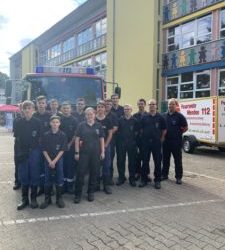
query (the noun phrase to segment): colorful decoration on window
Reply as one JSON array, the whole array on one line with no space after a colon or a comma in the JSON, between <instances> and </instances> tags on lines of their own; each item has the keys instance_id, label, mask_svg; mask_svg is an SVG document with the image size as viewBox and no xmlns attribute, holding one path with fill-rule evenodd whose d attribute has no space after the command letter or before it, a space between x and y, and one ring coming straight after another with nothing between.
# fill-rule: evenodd
<instances>
[{"instance_id":1,"label":"colorful decoration on window","mask_svg":"<svg viewBox=\"0 0 225 250\"><path fill-rule=\"evenodd\" d=\"M180 68L189 66L193 66L201 64L216 62L218 62L222 60L225 60L225 39L221 39L221 40L214 41L209 43L202 44L185 49L175 51L167 53L163 55L163 68L164 72L168 72L171 70L175 70Z\"/></svg>"},{"instance_id":2,"label":"colorful decoration on window","mask_svg":"<svg viewBox=\"0 0 225 250\"><path fill-rule=\"evenodd\" d=\"M164 14L164 23L166 23L170 21L183 16L194 12L211 5L217 3L225 1L223 0L179 0L175 0L170 3L166 5L162 8L164 8L163 12Z\"/></svg>"}]
</instances>

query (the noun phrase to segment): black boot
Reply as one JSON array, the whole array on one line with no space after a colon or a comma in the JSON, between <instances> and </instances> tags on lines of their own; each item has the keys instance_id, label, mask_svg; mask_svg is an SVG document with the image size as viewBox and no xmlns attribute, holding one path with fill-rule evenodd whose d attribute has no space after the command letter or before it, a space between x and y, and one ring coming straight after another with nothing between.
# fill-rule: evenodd
<instances>
[{"instance_id":1,"label":"black boot","mask_svg":"<svg viewBox=\"0 0 225 250\"><path fill-rule=\"evenodd\" d=\"M62 188L64 187L60 186L56 186L56 203L59 208L64 208L65 206L65 204L62 198Z\"/></svg>"},{"instance_id":2,"label":"black boot","mask_svg":"<svg viewBox=\"0 0 225 250\"><path fill-rule=\"evenodd\" d=\"M40 195L44 194L44 186L39 186L39 190L38 191L37 196L42 196Z\"/></svg>"},{"instance_id":3,"label":"black boot","mask_svg":"<svg viewBox=\"0 0 225 250\"><path fill-rule=\"evenodd\" d=\"M109 184L109 178L108 177L104 177L103 179L104 191L106 194L112 194L112 192L111 188Z\"/></svg>"},{"instance_id":4,"label":"black boot","mask_svg":"<svg viewBox=\"0 0 225 250\"><path fill-rule=\"evenodd\" d=\"M17 206L17 210L21 210L25 208L25 207L29 205L28 193L29 187L27 186L22 186L22 202Z\"/></svg>"},{"instance_id":5,"label":"black boot","mask_svg":"<svg viewBox=\"0 0 225 250\"><path fill-rule=\"evenodd\" d=\"M31 200L30 207L34 209L37 208L38 208L38 204L36 199L37 197L37 186L31 186Z\"/></svg>"},{"instance_id":6,"label":"black boot","mask_svg":"<svg viewBox=\"0 0 225 250\"><path fill-rule=\"evenodd\" d=\"M20 183L15 181L15 183L13 187L13 190L17 190L20 189L21 185Z\"/></svg>"},{"instance_id":7,"label":"black boot","mask_svg":"<svg viewBox=\"0 0 225 250\"><path fill-rule=\"evenodd\" d=\"M50 186L46 186L45 189L45 198L44 202L40 205L40 209L44 209L48 207L52 202L51 200L51 196L52 186L48 187Z\"/></svg>"}]
</instances>

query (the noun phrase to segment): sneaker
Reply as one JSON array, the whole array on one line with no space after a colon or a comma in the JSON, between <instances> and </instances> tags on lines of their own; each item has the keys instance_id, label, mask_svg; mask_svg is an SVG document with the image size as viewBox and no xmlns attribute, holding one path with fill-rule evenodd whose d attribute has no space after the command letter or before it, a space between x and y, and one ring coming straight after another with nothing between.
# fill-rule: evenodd
<instances>
[{"instance_id":1,"label":"sneaker","mask_svg":"<svg viewBox=\"0 0 225 250\"><path fill-rule=\"evenodd\" d=\"M105 185L104 188L104 192L107 194L112 194L112 191L109 185Z\"/></svg>"},{"instance_id":2,"label":"sneaker","mask_svg":"<svg viewBox=\"0 0 225 250\"><path fill-rule=\"evenodd\" d=\"M80 203L81 199L81 196L75 195L74 200L75 205L76 204Z\"/></svg>"},{"instance_id":3,"label":"sneaker","mask_svg":"<svg viewBox=\"0 0 225 250\"><path fill-rule=\"evenodd\" d=\"M126 181L119 178L118 179L116 183L117 186L120 186L124 184L125 182Z\"/></svg>"},{"instance_id":4,"label":"sneaker","mask_svg":"<svg viewBox=\"0 0 225 250\"><path fill-rule=\"evenodd\" d=\"M136 174L135 177L135 181L138 181L140 178L141 177L140 174Z\"/></svg>"},{"instance_id":5,"label":"sneaker","mask_svg":"<svg viewBox=\"0 0 225 250\"><path fill-rule=\"evenodd\" d=\"M161 189L161 183L159 182L155 182L155 189Z\"/></svg>"},{"instance_id":6,"label":"sneaker","mask_svg":"<svg viewBox=\"0 0 225 250\"><path fill-rule=\"evenodd\" d=\"M181 185L182 184L182 180L179 178L177 178L176 183L176 184Z\"/></svg>"},{"instance_id":7,"label":"sneaker","mask_svg":"<svg viewBox=\"0 0 225 250\"><path fill-rule=\"evenodd\" d=\"M130 186L135 187L136 187L136 183L135 180L130 180L129 184L130 182Z\"/></svg>"},{"instance_id":8,"label":"sneaker","mask_svg":"<svg viewBox=\"0 0 225 250\"><path fill-rule=\"evenodd\" d=\"M145 181L141 181L138 186L138 187L142 188L146 186L147 186L147 182Z\"/></svg>"},{"instance_id":9,"label":"sneaker","mask_svg":"<svg viewBox=\"0 0 225 250\"><path fill-rule=\"evenodd\" d=\"M16 183L15 183L13 187L13 190L17 190L20 189L21 185L22 184Z\"/></svg>"}]
</instances>

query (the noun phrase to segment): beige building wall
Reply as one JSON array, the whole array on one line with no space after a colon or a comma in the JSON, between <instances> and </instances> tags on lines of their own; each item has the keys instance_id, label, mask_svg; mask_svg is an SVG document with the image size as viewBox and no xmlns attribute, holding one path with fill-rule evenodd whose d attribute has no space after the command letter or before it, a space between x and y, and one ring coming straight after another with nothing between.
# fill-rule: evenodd
<instances>
[{"instance_id":1,"label":"beige building wall","mask_svg":"<svg viewBox=\"0 0 225 250\"><path fill-rule=\"evenodd\" d=\"M121 104L129 103L136 107L136 103L137 99L142 98L148 100L151 98L156 98L156 90L157 68L159 65L157 62L158 21L159 15L158 8L159 0L108 0L107 3L107 81L118 82L122 89Z\"/></svg>"},{"instance_id":2,"label":"beige building wall","mask_svg":"<svg viewBox=\"0 0 225 250\"><path fill-rule=\"evenodd\" d=\"M22 49L22 77L26 77L24 76L27 75L25 74L34 72L36 66L35 62L36 58L35 51L35 46L32 44L31 44Z\"/></svg>"}]
</instances>

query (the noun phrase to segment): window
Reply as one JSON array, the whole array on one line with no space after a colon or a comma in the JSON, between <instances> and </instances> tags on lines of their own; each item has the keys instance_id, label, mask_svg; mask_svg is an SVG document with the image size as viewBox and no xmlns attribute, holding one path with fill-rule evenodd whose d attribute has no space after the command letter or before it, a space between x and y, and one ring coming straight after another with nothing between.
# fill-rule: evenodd
<instances>
[{"instance_id":1,"label":"window","mask_svg":"<svg viewBox=\"0 0 225 250\"><path fill-rule=\"evenodd\" d=\"M92 58L89 58L82 60L78 62L77 62L76 66L88 67L92 67L93 66L92 63Z\"/></svg>"},{"instance_id":2,"label":"window","mask_svg":"<svg viewBox=\"0 0 225 250\"><path fill-rule=\"evenodd\" d=\"M219 85L218 92L219 96L225 96L225 69L221 70L219 72Z\"/></svg>"},{"instance_id":3,"label":"window","mask_svg":"<svg viewBox=\"0 0 225 250\"><path fill-rule=\"evenodd\" d=\"M107 54L105 52L100 54L99 54L95 56L94 64L95 72L98 74L105 75L106 69L107 58Z\"/></svg>"},{"instance_id":4,"label":"window","mask_svg":"<svg viewBox=\"0 0 225 250\"><path fill-rule=\"evenodd\" d=\"M93 38L93 31L92 27L90 27L83 31L78 34L78 46L86 43L92 40Z\"/></svg>"},{"instance_id":5,"label":"window","mask_svg":"<svg viewBox=\"0 0 225 250\"><path fill-rule=\"evenodd\" d=\"M48 59L53 58L54 58L60 55L61 53L61 44L57 44L51 48L49 52L50 52L50 58Z\"/></svg>"},{"instance_id":6,"label":"window","mask_svg":"<svg viewBox=\"0 0 225 250\"><path fill-rule=\"evenodd\" d=\"M63 42L63 48L62 48L64 53L70 50L74 49L75 45L75 39L76 38L72 37Z\"/></svg>"},{"instance_id":7,"label":"window","mask_svg":"<svg viewBox=\"0 0 225 250\"><path fill-rule=\"evenodd\" d=\"M179 37L180 31L180 27L178 26L176 27L170 28L168 31L168 40L167 38L168 46L168 51L171 51L178 50L180 46L179 44L180 36Z\"/></svg>"},{"instance_id":8,"label":"window","mask_svg":"<svg viewBox=\"0 0 225 250\"><path fill-rule=\"evenodd\" d=\"M198 44L210 41L211 39L212 33L211 35L212 29L212 16L210 15L211 16L206 16L201 18L197 20L197 34L196 43Z\"/></svg>"},{"instance_id":9,"label":"window","mask_svg":"<svg viewBox=\"0 0 225 250\"><path fill-rule=\"evenodd\" d=\"M211 86L210 81L210 72L208 71L204 71L200 72L194 72L184 73L180 75L167 78L167 99L173 98L184 99L191 98L206 97L210 96L210 90ZM225 83L224 85L224 95L225 93ZM224 75L224 82L225 80L225 73Z\"/></svg>"},{"instance_id":10,"label":"window","mask_svg":"<svg viewBox=\"0 0 225 250\"><path fill-rule=\"evenodd\" d=\"M212 37L212 15L208 15L198 19L182 24L182 25L169 28L167 32L167 48L168 52L176 50L185 48L206 42L211 41ZM224 37L225 35L225 26L224 28ZM224 19L224 23L225 25L225 21Z\"/></svg>"},{"instance_id":11,"label":"window","mask_svg":"<svg viewBox=\"0 0 225 250\"><path fill-rule=\"evenodd\" d=\"M178 84L179 80L178 76L173 77L167 78L167 99L176 98L178 97Z\"/></svg>"},{"instance_id":12,"label":"window","mask_svg":"<svg viewBox=\"0 0 225 250\"><path fill-rule=\"evenodd\" d=\"M206 97L210 96L210 72L206 71L204 72L196 73L196 95L197 99L199 97Z\"/></svg>"},{"instance_id":13,"label":"window","mask_svg":"<svg viewBox=\"0 0 225 250\"><path fill-rule=\"evenodd\" d=\"M180 90L180 97L179 97L180 99L193 98L194 83L193 82L193 74L192 72L190 73L185 73L181 74L181 75L180 79L181 77Z\"/></svg>"},{"instance_id":14,"label":"window","mask_svg":"<svg viewBox=\"0 0 225 250\"><path fill-rule=\"evenodd\" d=\"M221 10L220 20L221 18L220 23L220 37L223 38L225 37L225 9Z\"/></svg>"},{"instance_id":15,"label":"window","mask_svg":"<svg viewBox=\"0 0 225 250\"><path fill-rule=\"evenodd\" d=\"M95 30L96 28L96 37L98 37L104 34L106 34L107 28L107 21L105 17L104 19L102 19L97 22L96 23Z\"/></svg>"}]
</instances>

